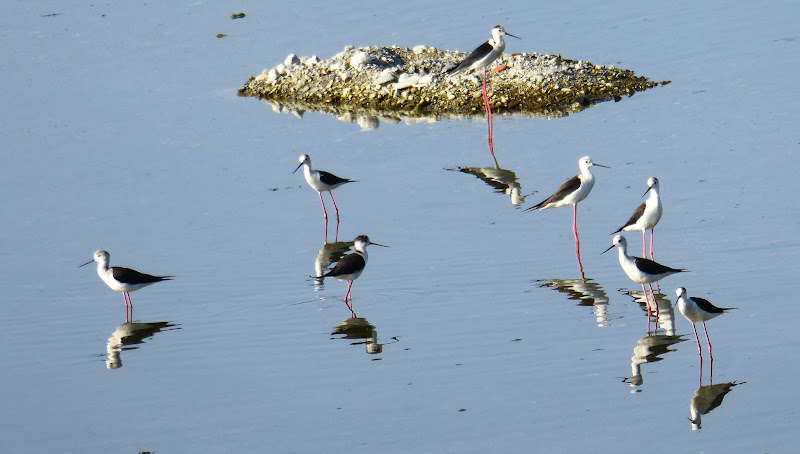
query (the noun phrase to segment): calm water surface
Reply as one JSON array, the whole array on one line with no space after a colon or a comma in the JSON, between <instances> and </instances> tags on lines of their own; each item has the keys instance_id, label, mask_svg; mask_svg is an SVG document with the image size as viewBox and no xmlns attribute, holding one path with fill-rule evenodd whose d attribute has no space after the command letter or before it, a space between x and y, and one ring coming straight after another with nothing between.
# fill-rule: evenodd
<instances>
[{"instance_id":1,"label":"calm water surface","mask_svg":"<svg viewBox=\"0 0 800 454\"><path fill-rule=\"evenodd\" d=\"M359 448L379 452L521 452L536 447L549 452L638 452L644 449L681 452L787 452L800 441L796 427L796 298L798 136L799 5L791 1L751 5L564 1L530 7L528 2L509 2L490 14L470 16L452 12L480 10L486 3L463 7L462 2L334 5L241 3L234 7L202 2L171 4L13 3L0 20L4 92L0 128L3 143L0 277L5 298L0 319L2 438L8 452L340 452ZM541 52L627 68L671 84L557 120L504 117L495 120L495 146L500 166L516 175L522 205L472 175L447 169L492 167L482 120L383 125L371 132L323 114L282 115L260 101L235 96L243 82L294 53L328 58L347 45L426 45L467 51L477 45L497 22L524 39L510 42L507 51ZM638 203L650 175L660 177L665 212L655 239L657 260L692 272L662 280L661 327L650 336L638 286L625 277L614 254L599 255ZM360 181L337 189L340 242L362 233L392 248L370 248L369 268L352 288L361 330L346 325L345 282L312 280L325 232L317 196L293 170L301 153L309 153L318 167ZM569 208L522 213L577 172L577 159L586 154L612 169L597 169L594 193L578 208L585 284L575 259ZM135 325L125 325L123 299L103 285L91 267L76 268L101 247L111 252L112 263L177 278L133 294ZM692 327L673 308L675 286L737 310L709 323L715 354L712 389L706 360L702 385ZM689 421L691 404L707 412L698 431ZM628 234L632 253L639 251L639 232ZM331 223L327 241L338 235ZM723 394L722 406L708 403Z\"/></svg>"}]
</instances>

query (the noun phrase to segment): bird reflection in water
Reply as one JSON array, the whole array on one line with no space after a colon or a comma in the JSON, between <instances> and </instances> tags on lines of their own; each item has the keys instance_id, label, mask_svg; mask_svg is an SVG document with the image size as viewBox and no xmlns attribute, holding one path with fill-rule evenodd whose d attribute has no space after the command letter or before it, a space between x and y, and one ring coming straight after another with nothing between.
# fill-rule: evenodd
<instances>
[{"instance_id":1,"label":"bird reflection in water","mask_svg":"<svg viewBox=\"0 0 800 454\"><path fill-rule=\"evenodd\" d=\"M596 317L597 327L605 327L610 326L609 317L607 307L609 303L608 296L602 287L591 279L549 279L537 281L541 288L548 287L552 288L562 293L566 293L569 300L577 301L579 306L586 306L593 307L593 312Z\"/></svg>"},{"instance_id":2,"label":"bird reflection in water","mask_svg":"<svg viewBox=\"0 0 800 454\"><path fill-rule=\"evenodd\" d=\"M367 354L377 354L382 353L384 344L378 342L378 334L375 326L369 323L365 318L354 316L343 321L341 325L334 327L331 335L331 339L342 339L353 340L350 345L365 345ZM391 343L395 343L400 341L394 336Z\"/></svg>"},{"instance_id":3,"label":"bird reflection in water","mask_svg":"<svg viewBox=\"0 0 800 454\"><path fill-rule=\"evenodd\" d=\"M342 242L336 241L331 243L325 242L321 247L315 260L314 269L315 269L314 284L316 292L324 289L324 279L323 275L327 272L329 267L340 260L353 244L353 241L344 241Z\"/></svg>"},{"instance_id":4,"label":"bird reflection in water","mask_svg":"<svg viewBox=\"0 0 800 454\"><path fill-rule=\"evenodd\" d=\"M675 308L670 300L666 299L664 294L660 293L654 293L655 300L647 294L640 291L624 290L620 290L632 298L640 307L647 317L647 330L651 333L651 322L653 327L652 333L661 328L669 335L674 335L676 330Z\"/></svg>"},{"instance_id":5,"label":"bird reflection in water","mask_svg":"<svg viewBox=\"0 0 800 454\"><path fill-rule=\"evenodd\" d=\"M627 383L632 387L637 388L643 385L642 364L649 363L654 363L663 360L662 355L677 350L670 348L672 345L686 340L672 333L662 334L649 333L645 336L638 340L636 345L633 350L633 355L631 358L631 376L623 378L623 382ZM632 391L634 394L641 391L637 389Z\"/></svg>"},{"instance_id":6,"label":"bird reflection in water","mask_svg":"<svg viewBox=\"0 0 800 454\"><path fill-rule=\"evenodd\" d=\"M517 179L515 172L500 167L496 165L489 167L468 167L446 168L446 170L453 171L458 171L475 176L493 188L494 192L509 195L512 205L519 206L524 202L525 198L521 191L521 186Z\"/></svg>"},{"instance_id":7,"label":"bird reflection in water","mask_svg":"<svg viewBox=\"0 0 800 454\"><path fill-rule=\"evenodd\" d=\"M158 322L129 322L119 325L108 340L107 345L107 355L106 364L108 369L117 369L122 367L121 352L140 348L138 344L143 344L145 339L149 338L162 331L168 331L181 329L180 325L167 321L160 321Z\"/></svg>"},{"instance_id":8,"label":"bird reflection in water","mask_svg":"<svg viewBox=\"0 0 800 454\"><path fill-rule=\"evenodd\" d=\"M690 402L690 418L692 431L696 431L701 429L701 418L721 405L725 396L736 386L746 383L733 381L719 384L711 384L704 386L702 384L695 390Z\"/></svg>"},{"instance_id":9,"label":"bird reflection in water","mask_svg":"<svg viewBox=\"0 0 800 454\"><path fill-rule=\"evenodd\" d=\"M647 335L638 340L631 358L631 377L627 377L622 381L629 383L631 387L640 387L643 383L642 364L657 362L663 360L662 355L676 350L669 348L674 344L685 341L683 337L676 335L675 316L674 307L670 301L664 298L664 294L656 294L659 309L654 318L648 316ZM630 296L648 315L656 311L656 304L645 293L637 291L628 291L620 290ZM664 330L662 335L658 333L659 328ZM650 330L652 322L654 329ZM648 310L647 304L652 305ZM639 392L638 389L631 392Z\"/></svg>"}]
</instances>

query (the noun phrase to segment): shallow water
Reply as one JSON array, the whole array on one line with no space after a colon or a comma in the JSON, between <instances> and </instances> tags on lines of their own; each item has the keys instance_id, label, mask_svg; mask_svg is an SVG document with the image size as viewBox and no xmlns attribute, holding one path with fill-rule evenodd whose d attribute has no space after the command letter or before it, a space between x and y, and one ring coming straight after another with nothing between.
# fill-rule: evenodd
<instances>
[{"instance_id":1,"label":"shallow water","mask_svg":"<svg viewBox=\"0 0 800 454\"><path fill-rule=\"evenodd\" d=\"M773 2L765 5L597 3L578 1L531 7L526 2L511 2L492 15L454 16L453 3L386 5L363 2L332 6L300 3L290 9L253 2L231 8L202 2L172 5L11 4L2 19L2 70L6 88L0 123L4 145L1 273L5 302L0 322L3 445L13 452L75 451L230 452L333 452L362 446L379 452L523 450L533 445L549 451L636 451L663 444L678 452L783 452L800 441L794 426L794 260L797 256L797 90L792 89L799 68L797 3ZM348 45L418 45L470 51L497 22L524 40L510 42L507 51L544 52L627 68L671 84L553 121L508 116L495 119L495 150L500 167L515 173L523 204L472 175L447 169L492 167L483 122L450 120L412 125L382 124L372 132L323 114L278 115L264 102L235 96L246 79L294 54L329 57ZM310 279L325 235L317 196L293 170L301 153L310 153L316 166L360 181L337 189L340 242L364 233L391 248L370 248L369 268L353 287L354 311L374 327L383 352L368 355L365 340L332 333L351 315L342 302L346 283ZM657 261L692 271L662 280L661 328L650 337L637 285L626 279L614 254L599 255L639 202L651 174L660 178L665 211L654 242ZM687 320L670 314L677 285L735 311L708 323L715 351L713 384L737 383L694 431L688 418L700 377L694 336ZM125 344L123 299L81 264L99 247L111 252L113 264L178 278L132 293L137 323L170 323L136 343ZM522 213L577 172L577 159L586 154L612 169L596 169L597 184L577 212L587 284L579 285L569 208ZM631 252L638 253L639 232L630 233ZM706 360L702 385L710 385Z\"/></svg>"}]
</instances>

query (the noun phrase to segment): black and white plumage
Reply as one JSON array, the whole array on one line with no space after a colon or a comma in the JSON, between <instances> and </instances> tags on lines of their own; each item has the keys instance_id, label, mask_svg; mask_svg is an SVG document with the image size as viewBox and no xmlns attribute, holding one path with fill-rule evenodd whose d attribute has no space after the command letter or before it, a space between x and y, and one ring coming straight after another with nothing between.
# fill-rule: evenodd
<instances>
[{"instance_id":1,"label":"black and white plumage","mask_svg":"<svg viewBox=\"0 0 800 454\"><path fill-rule=\"evenodd\" d=\"M615 247L618 247L620 265L628 277L634 282L642 284L650 284L673 274L686 271L688 270L669 267L649 259L627 255L627 241L624 236L616 235L612 241L612 245L602 253L604 253Z\"/></svg>"},{"instance_id":2,"label":"black and white plumage","mask_svg":"<svg viewBox=\"0 0 800 454\"><path fill-rule=\"evenodd\" d=\"M593 162L589 156L584 156L579 161L579 166L580 174L570 179L559 187L553 194L546 199L532 207L526 209L525 211L540 210L570 205L575 205L586 198L592 190L595 179L589 168L596 166L608 168L607 166Z\"/></svg>"},{"instance_id":3,"label":"black and white plumage","mask_svg":"<svg viewBox=\"0 0 800 454\"><path fill-rule=\"evenodd\" d=\"M586 198L592 190L595 180L594 176L589 169L594 166L609 168L605 165L594 163L589 156L585 156L579 159L579 166L580 174L570 179L559 187L550 197L523 211L542 210L569 205L573 205L573 232L576 245L576 254L579 254L580 243L577 228L577 204Z\"/></svg>"},{"instance_id":4,"label":"black and white plumage","mask_svg":"<svg viewBox=\"0 0 800 454\"><path fill-rule=\"evenodd\" d=\"M648 188L643 195L651 194L645 202L638 206L627 222L613 233L614 234L624 231L642 231L643 257L646 257L646 246L645 233L647 229L651 229L650 258L653 259L653 246L654 228L661 219L663 212L659 189L659 180L655 177L650 177L647 181Z\"/></svg>"},{"instance_id":5,"label":"black and white plumage","mask_svg":"<svg viewBox=\"0 0 800 454\"><path fill-rule=\"evenodd\" d=\"M491 38L479 46L463 60L453 67L447 70L447 74L456 74L476 69L485 69L501 55L505 48L505 42L502 37L506 35L519 39L521 38L506 32L501 25L497 25L491 29Z\"/></svg>"},{"instance_id":6,"label":"black and white plumage","mask_svg":"<svg viewBox=\"0 0 800 454\"><path fill-rule=\"evenodd\" d=\"M625 237L621 235L615 235L612 241L612 245L602 253L607 252L616 246L618 249L619 262L626 275L633 281L642 285L642 289L647 298L647 292L644 285L647 284L655 301L656 311L658 315L658 303L653 291L651 284L671 275L678 273L688 271L685 269L672 268L649 259L629 256L627 252L627 241ZM648 317L650 307L648 303Z\"/></svg>"},{"instance_id":7,"label":"black and white plumage","mask_svg":"<svg viewBox=\"0 0 800 454\"><path fill-rule=\"evenodd\" d=\"M698 322L702 322L707 340L710 360L713 361L712 348L705 322L718 316L729 310L732 310L736 308L723 308L715 306L708 300L698 297L689 297L685 287L680 287L676 289L676 294L678 298L677 305L679 310L692 324L698 347L698 353L702 361L702 352L698 334L695 325Z\"/></svg>"},{"instance_id":8,"label":"black and white plumage","mask_svg":"<svg viewBox=\"0 0 800 454\"><path fill-rule=\"evenodd\" d=\"M144 273L125 267L109 267L110 255L106 250L99 250L94 253L93 259L79 266L79 268L97 261L97 273L104 283L113 290L122 293L126 304L126 309L132 312L132 304L129 293L161 281L172 280L175 276L157 276Z\"/></svg>"},{"instance_id":9,"label":"black and white plumage","mask_svg":"<svg viewBox=\"0 0 800 454\"><path fill-rule=\"evenodd\" d=\"M388 246L370 241L368 235L359 235L354 240L355 252L344 256L337 263L332 270L322 275L322 277L333 277L340 280L348 281L348 288L344 299L345 303L352 299L351 292L353 281L359 277L365 269L368 259L368 255L366 249L367 245L374 245L384 247Z\"/></svg>"},{"instance_id":10,"label":"black and white plumage","mask_svg":"<svg viewBox=\"0 0 800 454\"><path fill-rule=\"evenodd\" d=\"M482 69L482 89L481 91L487 120L488 134L488 145L493 157L495 161L495 165L498 165L493 149L493 119L486 81L486 68L502 54L505 48L505 42L502 36L507 35L519 39L519 37L506 32L502 26L496 25L491 32L491 38L477 48L463 60L453 67L446 71L448 75L454 75L476 69Z\"/></svg>"},{"instance_id":11,"label":"black and white plumage","mask_svg":"<svg viewBox=\"0 0 800 454\"><path fill-rule=\"evenodd\" d=\"M300 167L304 168L304 175L305 179L311 188L318 192L323 209L325 221L328 217L321 192L329 192L330 196L335 208L337 219L339 218L338 208L332 194L333 190L349 182L354 182L358 181L339 177L331 173L324 171L311 169L311 160L308 154L304 154L299 157L300 165L292 172L295 173Z\"/></svg>"}]
</instances>

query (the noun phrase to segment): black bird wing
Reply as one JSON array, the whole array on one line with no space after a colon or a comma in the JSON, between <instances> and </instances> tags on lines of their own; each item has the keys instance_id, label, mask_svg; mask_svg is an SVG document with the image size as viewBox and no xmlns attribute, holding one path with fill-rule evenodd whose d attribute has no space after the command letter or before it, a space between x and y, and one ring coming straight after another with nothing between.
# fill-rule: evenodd
<instances>
[{"instance_id":1,"label":"black bird wing","mask_svg":"<svg viewBox=\"0 0 800 454\"><path fill-rule=\"evenodd\" d=\"M120 282L128 284L141 284L157 282L165 280L171 280L175 276L155 276L139 272L135 270L123 267L116 267L111 267L111 268L114 279Z\"/></svg>"},{"instance_id":2,"label":"black bird wing","mask_svg":"<svg viewBox=\"0 0 800 454\"><path fill-rule=\"evenodd\" d=\"M489 54L493 49L490 43L486 41L478 47L456 66L450 69L445 73L452 74L460 72L469 68L474 62L479 60L485 55Z\"/></svg>"},{"instance_id":3,"label":"black bird wing","mask_svg":"<svg viewBox=\"0 0 800 454\"><path fill-rule=\"evenodd\" d=\"M365 267L366 263L363 257L360 254L355 253L344 256L331 271L323 275L323 277L334 277L352 274L361 270Z\"/></svg>"},{"instance_id":4,"label":"black bird wing","mask_svg":"<svg viewBox=\"0 0 800 454\"><path fill-rule=\"evenodd\" d=\"M320 181L325 184L330 185L342 184L350 182L354 182L355 180L348 179L339 177L331 173L324 171L319 171Z\"/></svg>"},{"instance_id":5,"label":"black bird wing","mask_svg":"<svg viewBox=\"0 0 800 454\"><path fill-rule=\"evenodd\" d=\"M639 257L634 257L635 264L637 268L644 272L649 274L656 275L672 272L672 273L683 272L688 271L684 269L677 269L666 266L651 260Z\"/></svg>"},{"instance_id":6,"label":"black bird wing","mask_svg":"<svg viewBox=\"0 0 800 454\"><path fill-rule=\"evenodd\" d=\"M528 211L538 209L548 204L562 199L579 188L581 184L580 176L575 176L563 184L549 197L543 201L525 210Z\"/></svg>"},{"instance_id":7,"label":"black bird wing","mask_svg":"<svg viewBox=\"0 0 800 454\"><path fill-rule=\"evenodd\" d=\"M736 308L724 308L718 307L714 305L709 301L703 298L697 297L690 297L697 305L700 309L709 313L717 314L721 314L727 310L731 310Z\"/></svg>"},{"instance_id":8,"label":"black bird wing","mask_svg":"<svg viewBox=\"0 0 800 454\"><path fill-rule=\"evenodd\" d=\"M647 204L643 203L638 206L627 222L624 225L614 232L612 234L618 233L628 226L633 225L637 222L639 218L641 218L644 213L646 205Z\"/></svg>"}]
</instances>

